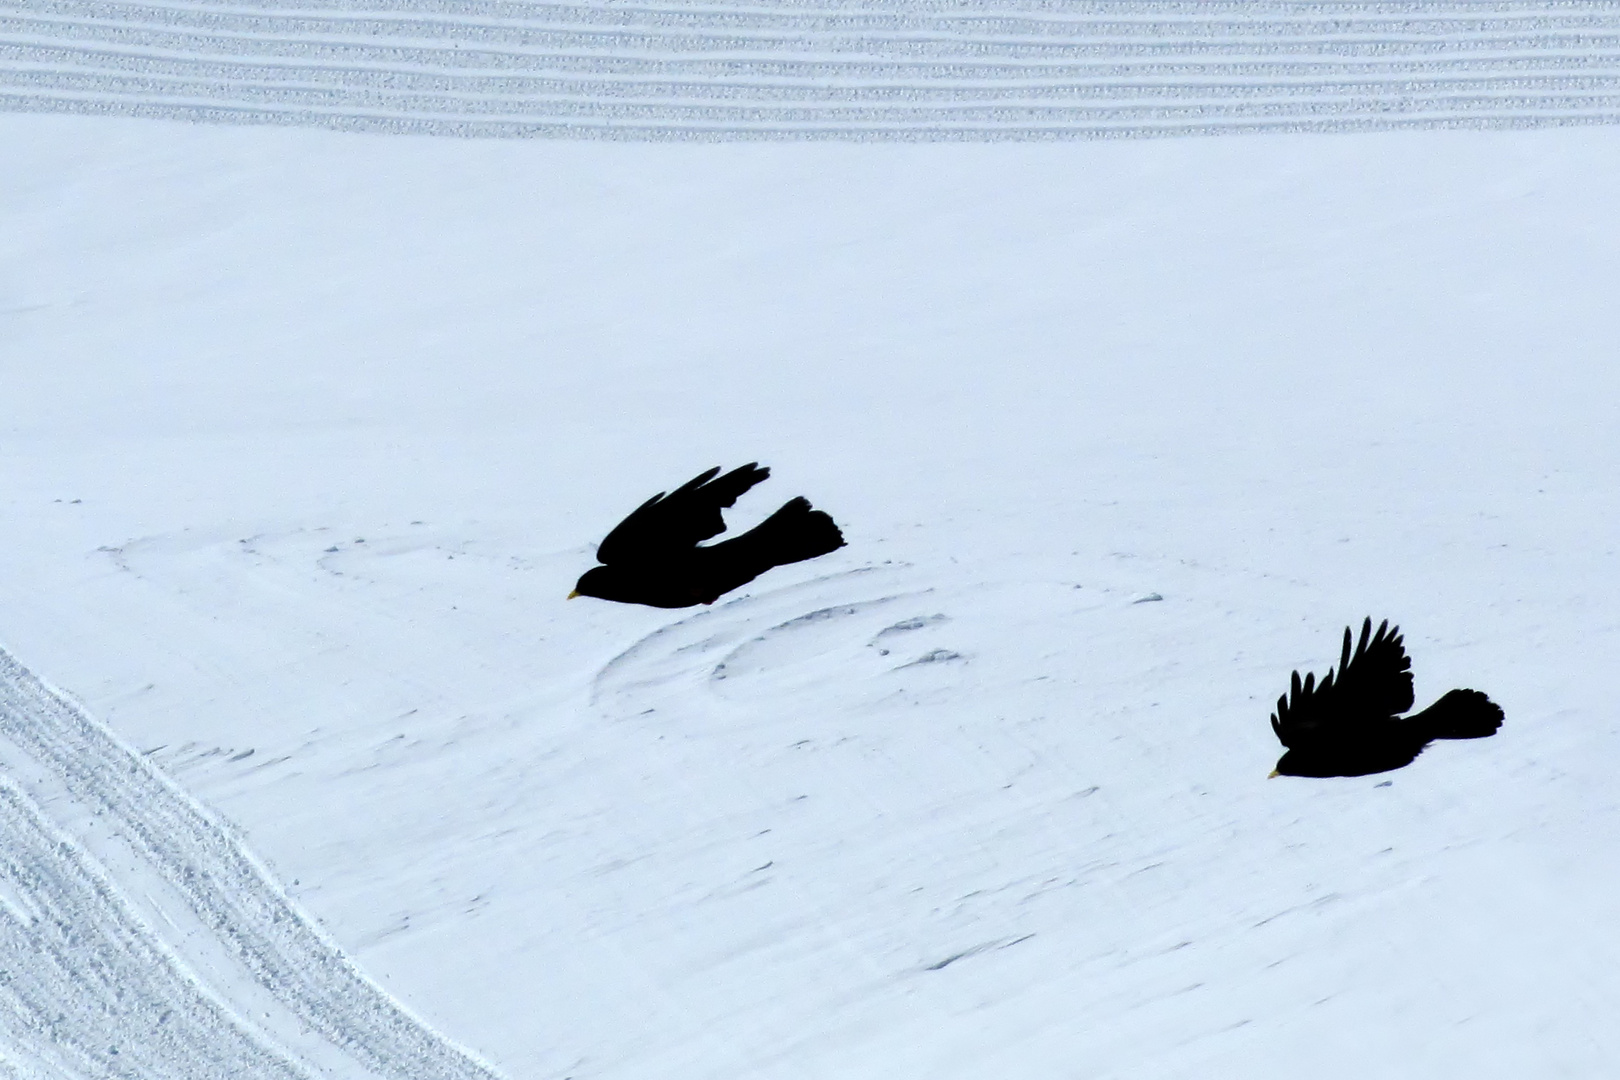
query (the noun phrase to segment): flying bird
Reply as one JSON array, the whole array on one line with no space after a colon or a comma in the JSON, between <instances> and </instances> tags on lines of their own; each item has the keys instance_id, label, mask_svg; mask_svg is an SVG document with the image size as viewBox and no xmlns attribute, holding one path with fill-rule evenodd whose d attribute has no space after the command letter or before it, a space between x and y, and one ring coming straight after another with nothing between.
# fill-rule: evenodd
<instances>
[{"instance_id":1,"label":"flying bird","mask_svg":"<svg viewBox=\"0 0 1620 1080\"><path fill-rule=\"evenodd\" d=\"M1453 689L1422 712L1403 716L1414 704L1413 675L1399 630L1385 620L1374 634L1368 617L1352 655L1352 631L1346 627L1337 675L1332 668L1319 683L1311 673L1302 681L1297 670L1292 675L1290 693L1280 698L1270 723L1286 750L1271 775L1322 777L1367 775L1409 765L1432 740L1481 738L1494 734L1503 722L1503 711L1483 693L1470 689Z\"/></svg>"},{"instance_id":2,"label":"flying bird","mask_svg":"<svg viewBox=\"0 0 1620 1080\"><path fill-rule=\"evenodd\" d=\"M773 567L818 557L844 546L844 539L832 518L801 497L792 499L752 530L707 547L700 543L726 531L721 511L732 506L741 495L769 476L769 470L754 462L720 476L716 466L671 492L658 494L640 506L610 532L597 548L599 565L581 576L569 598L581 595L668 609L713 603L718 597L751 581Z\"/></svg>"}]
</instances>

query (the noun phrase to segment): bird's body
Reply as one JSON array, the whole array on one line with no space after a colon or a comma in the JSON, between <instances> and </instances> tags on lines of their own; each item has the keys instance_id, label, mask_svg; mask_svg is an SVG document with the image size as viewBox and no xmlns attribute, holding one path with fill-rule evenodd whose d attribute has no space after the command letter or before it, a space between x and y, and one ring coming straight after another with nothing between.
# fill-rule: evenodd
<instances>
[{"instance_id":1,"label":"bird's body","mask_svg":"<svg viewBox=\"0 0 1620 1080\"><path fill-rule=\"evenodd\" d=\"M1356 776L1391 770L1411 763L1432 740L1478 738L1493 735L1502 723L1503 713L1484 693L1467 689L1452 690L1424 711L1404 716L1414 703L1413 677L1398 628L1391 629L1386 620L1374 634L1367 618L1353 654L1351 629L1346 628L1337 677L1333 669L1318 683L1311 674L1302 681L1297 671L1293 673L1290 693L1281 697L1270 723L1287 751L1277 764L1277 774L1315 777Z\"/></svg>"},{"instance_id":2,"label":"bird's body","mask_svg":"<svg viewBox=\"0 0 1620 1080\"><path fill-rule=\"evenodd\" d=\"M732 506L740 495L769 476L769 470L751 464L717 477L719 468L710 469L674 491L651 498L612 530L597 548L598 566L586 572L576 585L576 594L669 609L710 603L774 567L813 558L843 546L844 540L833 520L801 497L791 500L751 531L716 544L703 546L699 543L725 531L721 509Z\"/></svg>"}]
</instances>

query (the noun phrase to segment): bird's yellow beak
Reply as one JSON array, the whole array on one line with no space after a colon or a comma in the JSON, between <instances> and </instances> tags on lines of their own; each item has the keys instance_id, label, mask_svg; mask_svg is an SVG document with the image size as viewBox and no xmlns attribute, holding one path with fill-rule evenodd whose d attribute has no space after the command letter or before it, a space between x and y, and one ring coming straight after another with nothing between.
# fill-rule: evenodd
<instances>
[{"instance_id":1,"label":"bird's yellow beak","mask_svg":"<svg viewBox=\"0 0 1620 1080\"><path fill-rule=\"evenodd\" d=\"M1276 777L1280 775L1280 770L1275 769L1270 773L1268 775L1268 779Z\"/></svg>"},{"instance_id":2,"label":"bird's yellow beak","mask_svg":"<svg viewBox=\"0 0 1620 1080\"><path fill-rule=\"evenodd\" d=\"M566 599L570 600L575 598L581 595L577 589L572 591L567 595Z\"/></svg>"}]
</instances>

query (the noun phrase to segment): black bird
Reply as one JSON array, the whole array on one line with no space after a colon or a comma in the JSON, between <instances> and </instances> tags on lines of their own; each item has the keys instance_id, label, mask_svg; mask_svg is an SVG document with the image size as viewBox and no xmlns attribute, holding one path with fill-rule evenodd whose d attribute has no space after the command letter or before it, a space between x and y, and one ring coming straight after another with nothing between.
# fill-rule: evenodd
<instances>
[{"instance_id":1,"label":"black bird","mask_svg":"<svg viewBox=\"0 0 1620 1080\"><path fill-rule=\"evenodd\" d=\"M714 602L718 597L749 582L771 568L824 555L844 545L843 537L830 515L814 509L804 497L792 499L754 529L714 545L700 546L700 542L721 534L726 527L720 510L733 506L738 497L769 476L769 470L752 463L717 477L720 468L711 468L672 492L652 497L613 529L596 549L600 565L583 574L569 598L579 595L664 608L677 608Z\"/></svg>"},{"instance_id":2,"label":"black bird","mask_svg":"<svg viewBox=\"0 0 1620 1080\"><path fill-rule=\"evenodd\" d=\"M1319 683L1308 673L1302 684L1298 671L1293 672L1290 693L1280 698L1270 723L1286 750L1272 774L1310 777L1359 776L1396 769L1411 763L1431 740L1480 738L1494 734L1503 722L1503 711L1483 693L1470 689L1453 689L1422 712L1401 716L1414 705L1413 677L1398 627L1392 629L1386 619L1373 634L1369 617L1365 620L1353 655L1351 629L1346 630L1336 679L1332 668Z\"/></svg>"}]
</instances>

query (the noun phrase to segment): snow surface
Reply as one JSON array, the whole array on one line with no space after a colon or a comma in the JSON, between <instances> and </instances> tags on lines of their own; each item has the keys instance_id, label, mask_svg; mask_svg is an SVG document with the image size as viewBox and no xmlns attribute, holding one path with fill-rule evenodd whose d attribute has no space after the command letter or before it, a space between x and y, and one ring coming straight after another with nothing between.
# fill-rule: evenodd
<instances>
[{"instance_id":1,"label":"snow surface","mask_svg":"<svg viewBox=\"0 0 1620 1080\"><path fill-rule=\"evenodd\" d=\"M193 866L244 866L235 889L289 908L289 939L398 998L402 1037L515 1077L1596 1077L1613 1070L1620 974L1615 656L1620 137L1613 128L999 145L634 145L449 140L8 113L0 129L0 637L21 664L80 699L136 756L9 666L0 809L7 840L57 877L3 875L6 979L38 955L26 932L46 902L85 911L141 961L132 994L172 992L186 1023L239 1025L244 1054L274 1052L313 1075L452 1075L349 1054L231 951L240 922L205 923L134 836L179 821L216 845ZM708 467L759 459L775 473L731 514L744 527L799 493L836 515L850 546L690 614L563 599L604 531L641 500ZM1508 715L1497 738L1437 745L1401 772L1340 782L1265 778L1280 751L1265 720L1292 667L1326 669L1344 625L1371 613L1405 628L1422 702L1465 684L1488 691ZM209 1038L150 1045L151 1064L48 1062L49 1033L9 1027L0 1070L27 1075L206 1075ZM87 983L40 980L65 1029L82 1030L97 1005ZM98 815L93 779L121 767L150 800ZM81 722L86 757L40 755L50 733ZM112 1006L104 1021L127 1047L147 1030Z\"/></svg>"},{"instance_id":2,"label":"snow surface","mask_svg":"<svg viewBox=\"0 0 1620 1080\"><path fill-rule=\"evenodd\" d=\"M1620 3L1608 0L832 0L5 0L0 5L0 111L65 112L422 134L613 139L1055 140L1209 133L1607 124L1620 121Z\"/></svg>"}]
</instances>

